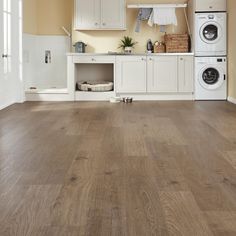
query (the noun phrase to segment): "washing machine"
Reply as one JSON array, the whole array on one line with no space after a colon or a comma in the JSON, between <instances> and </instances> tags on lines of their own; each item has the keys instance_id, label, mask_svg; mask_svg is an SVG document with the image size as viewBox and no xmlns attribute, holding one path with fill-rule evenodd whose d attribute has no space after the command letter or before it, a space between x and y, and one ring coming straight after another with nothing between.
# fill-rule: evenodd
<instances>
[{"instance_id":1,"label":"washing machine","mask_svg":"<svg viewBox=\"0 0 236 236\"><path fill-rule=\"evenodd\" d=\"M210 12L212 13L196 13L195 16L195 24L194 47L195 55L198 56L226 56L227 54L227 13L223 12L216 13Z\"/></svg>"},{"instance_id":2,"label":"washing machine","mask_svg":"<svg viewBox=\"0 0 236 236\"><path fill-rule=\"evenodd\" d=\"M189 5L189 9L192 13L193 14L195 12L226 12L227 10L227 0L189 0L188 5Z\"/></svg>"},{"instance_id":3,"label":"washing machine","mask_svg":"<svg viewBox=\"0 0 236 236\"><path fill-rule=\"evenodd\" d=\"M196 57L195 60L195 99L198 100L226 100L227 98L227 58L225 57Z\"/></svg>"}]
</instances>

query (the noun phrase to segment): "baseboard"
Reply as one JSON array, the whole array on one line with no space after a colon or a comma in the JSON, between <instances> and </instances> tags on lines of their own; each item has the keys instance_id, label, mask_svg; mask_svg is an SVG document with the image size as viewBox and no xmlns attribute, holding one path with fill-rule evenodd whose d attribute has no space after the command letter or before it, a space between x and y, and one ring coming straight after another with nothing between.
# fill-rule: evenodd
<instances>
[{"instance_id":1,"label":"baseboard","mask_svg":"<svg viewBox=\"0 0 236 236\"><path fill-rule=\"evenodd\" d=\"M112 92L88 92L76 91L75 94L75 100L78 101L109 101L110 98L115 96L115 92L111 91Z\"/></svg>"},{"instance_id":2,"label":"baseboard","mask_svg":"<svg viewBox=\"0 0 236 236\"><path fill-rule=\"evenodd\" d=\"M138 94L127 94L123 93L125 94L116 94L122 97L133 97L134 100L139 101L191 101L195 100L194 97L195 96L191 93L186 93L180 94L182 93L174 94Z\"/></svg>"},{"instance_id":3,"label":"baseboard","mask_svg":"<svg viewBox=\"0 0 236 236\"><path fill-rule=\"evenodd\" d=\"M227 100L232 103L236 104L236 99L232 97L228 97L228 99Z\"/></svg>"},{"instance_id":4,"label":"baseboard","mask_svg":"<svg viewBox=\"0 0 236 236\"><path fill-rule=\"evenodd\" d=\"M0 110L2 110L8 107L9 106L13 105L15 102L10 102L5 104L0 106Z\"/></svg>"},{"instance_id":5,"label":"baseboard","mask_svg":"<svg viewBox=\"0 0 236 236\"><path fill-rule=\"evenodd\" d=\"M27 93L25 94L26 98L26 101L53 101L57 102L61 101L59 102L68 101L74 101L74 95L68 94L39 94L35 93L29 94L31 93Z\"/></svg>"}]
</instances>

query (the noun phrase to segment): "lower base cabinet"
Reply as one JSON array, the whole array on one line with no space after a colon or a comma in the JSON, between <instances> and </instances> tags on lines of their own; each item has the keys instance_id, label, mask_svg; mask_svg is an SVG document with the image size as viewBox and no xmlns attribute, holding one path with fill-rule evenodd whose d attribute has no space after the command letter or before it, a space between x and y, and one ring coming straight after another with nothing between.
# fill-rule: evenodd
<instances>
[{"instance_id":1,"label":"lower base cabinet","mask_svg":"<svg viewBox=\"0 0 236 236\"><path fill-rule=\"evenodd\" d=\"M193 66L194 64L194 60L193 56L179 56L178 59L178 92L185 93L193 93L194 91L194 82L193 78L194 70Z\"/></svg>"},{"instance_id":2,"label":"lower base cabinet","mask_svg":"<svg viewBox=\"0 0 236 236\"><path fill-rule=\"evenodd\" d=\"M116 59L116 92L121 93L145 93L147 89L146 88L146 56L141 57L139 56L118 56Z\"/></svg>"},{"instance_id":3,"label":"lower base cabinet","mask_svg":"<svg viewBox=\"0 0 236 236\"><path fill-rule=\"evenodd\" d=\"M139 94L148 93L150 94L155 93L193 93L193 56L187 56L166 55L162 56L121 56L117 57L116 62L116 93L135 93Z\"/></svg>"},{"instance_id":4,"label":"lower base cabinet","mask_svg":"<svg viewBox=\"0 0 236 236\"><path fill-rule=\"evenodd\" d=\"M148 84L147 88L147 92L159 92L161 93L166 92L164 93L178 92L178 74L177 76L178 67L177 60L178 60L176 56L151 56L153 57L148 57L147 66L147 84Z\"/></svg>"}]
</instances>

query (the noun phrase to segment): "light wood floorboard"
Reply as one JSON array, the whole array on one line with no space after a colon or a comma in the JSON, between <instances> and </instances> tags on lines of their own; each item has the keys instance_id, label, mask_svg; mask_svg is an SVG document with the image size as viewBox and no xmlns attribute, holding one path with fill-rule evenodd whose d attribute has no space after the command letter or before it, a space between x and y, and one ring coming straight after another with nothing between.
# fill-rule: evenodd
<instances>
[{"instance_id":1,"label":"light wood floorboard","mask_svg":"<svg viewBox=\"0 0 236 236\"><path fill-rule=\"evenodd\" d=\"M66 103L46 103L28 102L23 104L14 105L0 112L0 236L160 236L228 236L236 235L236 106L226 102L135 102L131 104L112 104L100 102Z\"/></svg>"}]
</instances>

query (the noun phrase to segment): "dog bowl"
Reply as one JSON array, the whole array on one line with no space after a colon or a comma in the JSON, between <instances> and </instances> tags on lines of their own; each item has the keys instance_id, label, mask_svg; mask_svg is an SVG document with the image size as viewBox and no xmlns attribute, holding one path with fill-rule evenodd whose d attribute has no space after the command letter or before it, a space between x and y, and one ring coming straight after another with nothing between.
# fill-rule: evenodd
<instances>
[{"instance_id":1,"label":"dog bowl","mask_svg":"<svg viewBox=\"0 0 236 236\"><path fill-rule=\"evenodd\" d=\"M133 102L133 98L129 97L124 97L123 100L123 102L129 104L127 103L132 103Z\"/></svg>"}]
</instances>

